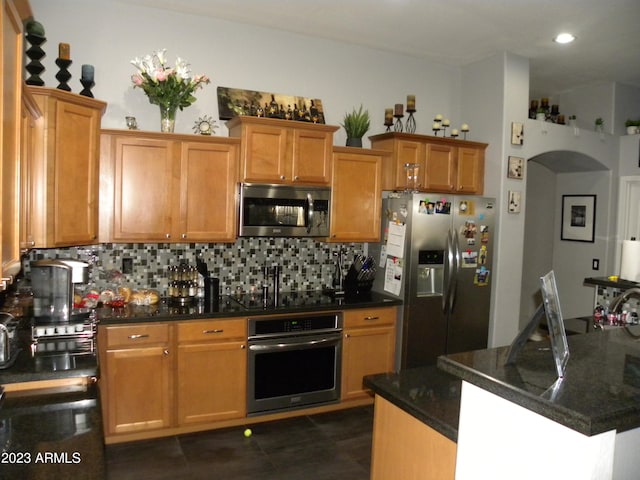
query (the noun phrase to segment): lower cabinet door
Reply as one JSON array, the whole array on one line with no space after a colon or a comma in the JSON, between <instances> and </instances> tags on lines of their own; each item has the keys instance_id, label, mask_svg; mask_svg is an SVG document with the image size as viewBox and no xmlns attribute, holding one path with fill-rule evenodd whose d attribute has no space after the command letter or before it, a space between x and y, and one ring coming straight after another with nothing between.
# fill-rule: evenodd
<instances>
[{"instance_id":1,"label":"lower cabinet door","mask_svg":"<svg viewBox=\"0 0 640 480\"><path fill-rule=\"evenodd\" d=\"M393 371L394 367L395 339L395 327L390 325L385 327L357 328L345 331L343 346L342 400L348 400L368 396L368 392L363 385L363 377L367 375Z\"/></svg>"},{"instance_id":2,"label":"lower cabinet door","mask_svg":"<svg viewBox=\"0 0 640 480\"><path fill-rule=\"evenodd\" d=\"M162 346L112 350L106 351L108 391L107 396L107 434L129 433L169 427L171 422L172 399L170 357L168 349Z\"/></svg>"},{"instance_id":3,"label":"lower cabinet door","mask_svg":"<svg viewBox=\"0 0 640 480\"><path fill-rule=\"evenodd\" d=\"M180 425L209 422L244 417L246 413L246 368L247 364L246 345L244 341L219 342L179 345L178 350L178 358L177 375L178 421Z\"/></svg>"}]
</instances>

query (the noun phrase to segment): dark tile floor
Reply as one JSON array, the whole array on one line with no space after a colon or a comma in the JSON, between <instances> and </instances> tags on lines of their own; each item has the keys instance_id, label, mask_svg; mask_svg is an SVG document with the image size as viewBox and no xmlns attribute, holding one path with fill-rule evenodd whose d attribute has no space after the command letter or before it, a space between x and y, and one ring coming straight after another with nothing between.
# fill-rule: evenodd
<instances>
[{"instance_id":1,"label":"dark tile floor","mask_svg":"<svg viewBox=\"0 0 640 480\"><path fill-rule=\"evenodd\" d=\"M368 406L265 423L252 424L249 420L246 426L252 428L253 434L249 439L243 436L244 427L238 427L131 443L106 446L107 472L109 480L193 479L266 480L368 480L370 475L371 443L373 419L373 406Z\"/></svg>"}]
</instances>

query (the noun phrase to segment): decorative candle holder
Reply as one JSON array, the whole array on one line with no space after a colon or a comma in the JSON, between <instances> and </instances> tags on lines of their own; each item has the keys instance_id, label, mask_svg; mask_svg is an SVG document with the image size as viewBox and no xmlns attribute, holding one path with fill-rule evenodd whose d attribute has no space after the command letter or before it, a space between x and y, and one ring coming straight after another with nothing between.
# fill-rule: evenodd
<instances>
[{"instance_id":1,"label":"decorative candle holder","mask_svg":"<svg viewBox=\"0 0 640 480\"><path fill-rule=\"evenodd\" d=\"M440 131L440 127L439 124L435 123L434 124L432 127L432 131L433 130L435 136L438 136L438 132Z\"/></svg>"},{"instance_id":2,"label":"decorative candle holder","mask_svg":"<svg viewBox=\"0 0 640 480\"><path fill-rule=\"evenodd\" d=\"M446 119L442 122L443 137L446 137L446 131L447 129L450 125L450 121Z\"/></svg>"},{"instance_id":3,"label":"decorative candle holder","mask_svg":"<svg viewBox=\"0 0 640 480\"><path fill-rule=\"evenodd\" d=\"M397 119L396 120L394 127L394 131L397 132L403 132L403 126L402 117L403 119L404 115L397 115L397 114L393 116Z\"/></svg>"},{"instance_id":4,"label":"decorative candle holder","mask_svg":"<svg viewBox=\"0 0 640 480\"><path fill-rule=\"evenodd\" d=\"M450 136L455 139L456 138L458 137L458 133L457 129L453 129Z\"/></svg>"},{"instance_id":5,"label":"decorative candle holder","mask_svg":"<svg viewBox=\"0 0 640 480\"><path fill-rule=\"evenodd\" d=\"M466 140L467 134L469 132L469 128L468 126L464 126L461 129L462 134L463 132L463 139Z\"/></svg>"},{"instance_id":6,"label":"decorative candle holder","mask_svg":"<svg viewBox=\"0 0 640 480\"><path fill-rule=\"evenodd\" d=\"M40 61L45 55L45 53L41 47L42 44L46 42L46 37L30 33L26 35L27 41L32 45L25 52L26 56L31 60L25 67L30 76L26 79L25 83L29 85L44 86L44 81L40 78L40 74L42 74L45 69Z\"/></svg>"},{"instance_id":7,"label":"decorative candle holder","mask_svg":"<svg viewBox=\"0 0 640 480\"><path fill-rule=\"evenodd\" d=\"M83 90L80 92L80 95L93 98L94 96L91 91L91 87L95 86L95 82L91 80L83 79L81 77L80 82L83 86Z\"/></svg>"},{"instance_id":8,"label":"decorative candle holder","mask_svg":"<svg viewBox=\"0 0 640 480\"><path fill-rule=\"evenodd\" d=\"M70 92L71 90L67 83L71 77L71 75L68 70L68 67L72 64L72 60L58 58L54 61L60 70L55 77L60 83L56 88Z\"/></svg>"},{"instance_id":9,"label":"decorative candle holder","mask_svg":"<svg viewBox=\"0 0 640 480\"><path fill-rule=\"evenodd\" d=\"M416 110L414 109L407 108L406 112L410 112L406 122L406 129L407 133L415 133L416 129L416 124L415 119L413 115Z\"/></svg>"}]
</instances>

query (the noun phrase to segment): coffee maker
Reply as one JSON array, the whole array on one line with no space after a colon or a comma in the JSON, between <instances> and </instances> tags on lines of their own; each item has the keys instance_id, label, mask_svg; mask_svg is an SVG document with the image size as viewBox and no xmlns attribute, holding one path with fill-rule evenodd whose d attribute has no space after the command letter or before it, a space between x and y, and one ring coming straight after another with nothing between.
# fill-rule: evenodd
<instances>
[{"instance_id":1,"label":"coffee maker","mask_svg":"<svg viewBox=\"0 0 640 480\"><path fill-rule=\"evenodd\" d=\"M75 260L52 259L54 260L39 260L31 262L31 280L33 295L34 316L36 323L49 323L53 324L66 323L81 317L87 312L74 310L74 287L78 284L88 283L88 263Z\"/></svg>"}]
</instances>

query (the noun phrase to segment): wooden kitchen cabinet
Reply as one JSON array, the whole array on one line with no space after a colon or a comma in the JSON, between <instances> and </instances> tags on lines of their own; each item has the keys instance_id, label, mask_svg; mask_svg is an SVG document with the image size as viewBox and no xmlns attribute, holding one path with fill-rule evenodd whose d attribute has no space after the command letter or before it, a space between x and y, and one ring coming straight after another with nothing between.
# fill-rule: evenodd
<instances>
[{"instance_id":1,"label":"wooden kitchen cabinet","mask_svg":"<svg viewBox=\"0 0 640 480\"><path fill-rule=\"evenodd\" d=\"M330 241L343 242L360 242L379 241L380 233L382 194L382 163L386 152L378 150L344 147L334 147L333 159L332 190L330 220Z\"/></svg>"},{"instance_id":2,"label":"wooden kitchen cabinet","mask_svg":"<svg viewBox=\"0 0 640 480\"><path fill-rule=\"evenodd\" d=\"M177 421L179 425L187 425L246 417L246 385L247 353L246 349L247 335L246 318L184 322L177 325Z\"/></svg>"},{"instance_id":3,"label":"wooden kitchen cabinet","mask_svg":"<svg viewBox=\"0 0 640 480\"><path fill-rule=\"evenodd\" d=\"M98 339L101 367L100 389L103 407L103 420L105 436L154 430L170 427L172 423L173 401L173 384L172 365L174 354L171 349L170 328L167 323L146 323L121 326L99 327Z\"/></svg>"},{"instance_id":4,"label":"wooden kitchen cabinet","mask_svg":"<svg viewBox=\"0 0 640 480\"><path fill-rule=\"evenodd\" d=\"M280 184L329 185L331 178L331 165L333 133L340 127L277 119L239 116L227 121L230 136L241 139L240 159L241 169L240 179L245 182Z\"/></svg>"},{"instance_id":5,"label":"wooden kitchen cabinet","mask_svg":"<svg viewBox=\"0 0 640 480\"><path fill-rule=\"evenodd\" d=\"M13 1L3 0L0 12L0 19L2 23L2 42L0 46L0 69L2 76L0 87L2 94L0 142L0 190L2 201L0 211L0 258L0 291L6 289L20 269L19 222L19 186L22 110L22 66L23 48L22 21Z\"/></svg>"},{"instance_id":6,"label":"wooden kitchen cabinet","mask_svg":"<svg viewBox=\"0 0 640 480\"><path fill-rule=\"evenodd\" d=\"M33 86L25 86L26 90L33 98L42 115L34 121L33 126L28 131L31 155L23 160L28 163L29 176L23 181L23 202L29 206L28 221L24 226L21 243L26 248L44 248L96 244L98 235L98 179L99 135L101 118L106 108L106 103L90 98L57 89Z\"/></svg>"},{"instance_id":7,"label":"wooden kitchen cabinet","mask_svg":"<svg viewBox=\"0 0 640 480\"><path fill-rule=\"evenodd\" d=\"M233 139L111 130L102 130L100 172L101 190L101 221L100 240L107 242L235 242L237 216L235 199L238 170L238 141Z\"/></svg>"},{"instance_id":8,"label":"wooden kitchen cabinet","mask_svg":"<svg viewBox=\"0 0 640 480\"><path fill-rule=\"evenodd\" d=\"M395 371L395 338L397 309L393 307L346 310L343 315L344 325L344 335L342 360L343 364L342 373L342 401L350 400L369 396L368 390L363 386L363 377L367 375Z\"/></svg>"},{"instance_id":9,"label":"wooden kitchen cabinet","mask_svg":"<svg viewBox=\"0 0 640 480\"><path fill-rule=\"evenodd\" d=\"M407 185L405 164L410 163L419 165L418 191L472 194L482 195L484 188L484 155L488 144L450 138L413 134L391 132L369 137L373 148L384 150L392 154L383 165L383 190L404 190Z\"/></svg>"}]
</instances>

